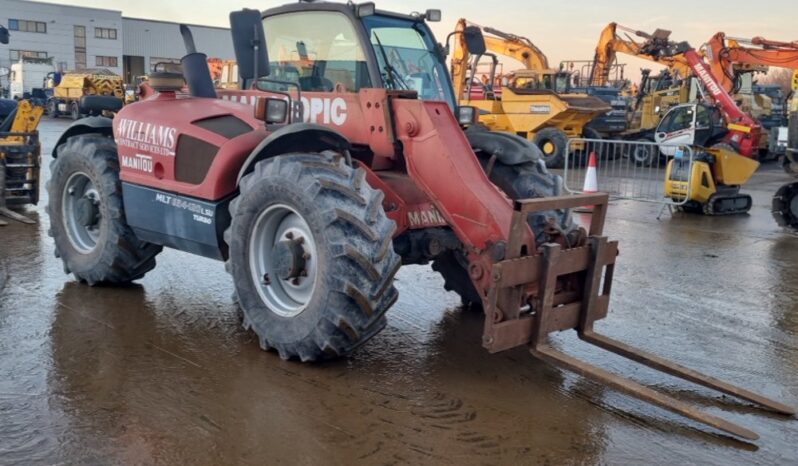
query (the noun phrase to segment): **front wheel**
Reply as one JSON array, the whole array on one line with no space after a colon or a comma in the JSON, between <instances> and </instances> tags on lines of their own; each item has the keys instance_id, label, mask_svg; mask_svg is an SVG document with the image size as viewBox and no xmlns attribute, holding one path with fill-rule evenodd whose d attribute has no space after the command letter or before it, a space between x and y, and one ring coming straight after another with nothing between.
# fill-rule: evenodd
<instances>
[{"instance_id":1,"label":"front wheel","mask_svg":"<svg viewBox=\"0 0 798 466\"><path fill-rule=\"evenodd\" d=\"M479 160L488 173L490 180L512 200L558 196L562 194L562 178L549 172L540 161L532 161L516 165L507 165L497 162L491 167L490 159L481 154ZM465 305L482 305L482 299L473 284L467 270L468 262L462 251L448 251L435 259L431 267L443 276L446 290L458 293ZM542 244L550 240L548 230L553 229L569 237L569 242L577 230L569 209L555 209L547 211L530 213L527 221L535 235L537 244Z\"/></svg>"},{"instance_id":2,"label":"front wheel","mask_svg":"<svg viewBox=\"0 0 798 466\"><path fill-rule=\"evenodd\" d=\"M568 137L566 133L558 128L551 127L549 128L544 128L536 132L534 138L534 142L541 150L546 167L551 168L562 168L565 163L568 150Z\"/></svg>"},{"instance_id":3,"label":"front wheel","mask_svg":"<svg viewBox=\"0 0 798 466\"><path fill-rule=\"evenodd\" d=\"M56 100L54 99L50 99L47 103L46 109L47 111L48 116L53 119L58 118L59 115L58 110L58 104Z\"/></svg>"},{"instance_id":4,"label":"front wheel","mask_svg":"<svg viewBox=\"0 0 798 466\"><path fill-rule=\"evenodd\" d=\"M310 361L346 355L375 335L386 325L385 313L399 296L392 282L401 262L391 245L396 224L386 216L382 206L383 193L370 187L365 180L365 170L349 167L337 153L283 155L256 163L253 171L240 180L240 195L230 204L232 222L224 237L230 249L227 267L234 280L238 302L244 312L244 325L255 332L263 349L275 348L283 359L297 358Z\"/></svg>"},{"instance_id":5,"label":"front wheel","mask_svg":"<svg viewBox=\"0 0 798 466\"><path fill-rule=\"evenodd\" d=\"M111 284L123 284L140 278L155 267L155 256L161 251L162 247L139 240L126 222L122 198L122 190L115 142L111 138L100 135L88 134L69 138L63 147L58 150L59 156L51 163L51 177L47 184L49 199L47 209L51 225L49 233L54 239L56 256L62 259L66 273L71 273L79 280L92 285L104 283Z\"/></svg>"}]
</instances>

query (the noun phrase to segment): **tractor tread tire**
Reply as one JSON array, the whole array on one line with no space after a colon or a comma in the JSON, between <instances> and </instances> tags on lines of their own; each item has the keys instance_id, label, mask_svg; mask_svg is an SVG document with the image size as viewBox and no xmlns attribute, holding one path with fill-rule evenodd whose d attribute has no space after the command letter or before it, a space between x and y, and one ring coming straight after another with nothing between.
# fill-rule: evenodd
<instances>
[{"instance_id":1,"label":"tractor tread tire","mask_svg":"<svg viewBox=\"0 0 798 466\"><path fill-rule=\"evenodd\" d=\"M548 171L542 161L535 163L527 163L512 166L496 163L488 178L512 200L534 198L553 197L561 195L563 190L562 178ZM461 251L449 251L433 260L432 268L443 276L445 289L459 294L464 304L472 304L481 305L481 297L472 282L467 271L467 261ZM535 234L537 244L547 243L547 234L545 228L550 218L554 218L559 229L568 235L576 233L578 229L568 208L530 213L527 221ZM484 169L489 164L488 159L481 153L479 157Z\"/></svg>"},{"instance_id":2,"label":"tractor tread tire","mask_svg":"<svg viewBox=\"0 0 798 466\"><path fill-rule=\"evenodd\" d=\"M338 153L326 152L319 154L286 154L258 162L251 173L241 179L239 195L230 203L231 225L223 235L231 251L226 266L236 285L235 295L244 315L243 324L246 329L254 331L263 350L276 350L282 359L299 359L304 362L347 356L386 326L385 313L398 299L398 292L394 286L394 277L402 262L393 249L393 236L397 225L385 215L382 205L384 194L368 185L364 170L351 168ZM305 310L295 317L282 317L269 310L255 289L249 267L249 235L260 212L272 202L288 204L299 212L313 231L320 257L325 257L317 274L316 288Z\"/></svg>"},{"instance_id":3,"label":"tractor tread tire","mask_svg":"<svg viewBox=\"0 0 798 466\"><path fill-rule=\"evenodd\" d=\"M59 147L58 156L50 164L51 175L46 187L50 199L46 208L51 224L48 234L55 239L55 257L62 259L65 273L71 273L80 281L92 286L100 284L125 284L141 278L156 266L155 257L162 251L162 246L141 241L126 222L122 193L122 186L119 176L119 165L116 145L112 139L99 134L86 134L72 137ZM88 254L79 253L71 244L64 228L61 206L64 184L72 173L79 169L91 179L99 194L102 218L106 225L94 250Z\"/></svg>"},{"instance_id":4,"label":"tractor tread tire","mask_svg":"<svg viewBox=\"0 0 798 466\"><path fill-rule=\"evenodd\" d=\"M773 197L772 204L772 215L779 226L798 232L798 218L792 210L791 207L793 200L798 194L798 182L793 182L782 186Z\"/></svg>"},{"instance_id":5,"label":"tractor tread tire","mask_svg":"<svg viewBox=\"0 0 798 466\"><path fill-rule=\"evenodd\" d=\"M541 149L546 167L551 168L560 168L564 167L566 161L569 144L567 134L559 128L553 127L547 127L535 132L533 142ZM544 145L548 142L552 143L555 149L551 155L545 153Z\"/></svg>"}]
</instances>

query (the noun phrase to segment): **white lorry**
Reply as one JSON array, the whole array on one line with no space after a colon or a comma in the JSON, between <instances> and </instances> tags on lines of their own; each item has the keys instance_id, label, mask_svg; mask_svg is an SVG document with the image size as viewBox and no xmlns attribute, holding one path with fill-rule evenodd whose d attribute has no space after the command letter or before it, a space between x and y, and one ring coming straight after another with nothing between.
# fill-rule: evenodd
<instances>
[{"instance_id":1,"label":"white lorry","mask_svg":"<svg viewBox=\"0 0 798 466\"><path fill-rule=\"evenodd\" d=\"M22 58L19 62L11 65L11 72L9 78L10 84L9 86L10 90L9 97L15 99L21 99L25 97L30 97L35 89L39 90L43 89L43 85L49 73L55 72L55 68L51 59L44 60L40 59Z\"/></svg>"}]
</instances>

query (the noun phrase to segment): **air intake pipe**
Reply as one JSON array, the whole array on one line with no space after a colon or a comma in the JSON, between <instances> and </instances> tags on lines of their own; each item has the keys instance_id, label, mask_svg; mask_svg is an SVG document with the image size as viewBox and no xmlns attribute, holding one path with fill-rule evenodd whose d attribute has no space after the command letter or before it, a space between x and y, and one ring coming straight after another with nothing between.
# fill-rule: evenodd
<instances>
[{"instance_id":1,"label":"air intake pipe","mask_svg":"<svg viewBox=\"0 0 798 466\"><path fill-rule=\"evenodd\" d=\"M183 75L187 85L190 95L196 97L216 98L217 97L205 54L197 52L192 33L188 26L181 24L180 29L184 42L187 54L181 60Z\"/></svg>"}]
</instances>

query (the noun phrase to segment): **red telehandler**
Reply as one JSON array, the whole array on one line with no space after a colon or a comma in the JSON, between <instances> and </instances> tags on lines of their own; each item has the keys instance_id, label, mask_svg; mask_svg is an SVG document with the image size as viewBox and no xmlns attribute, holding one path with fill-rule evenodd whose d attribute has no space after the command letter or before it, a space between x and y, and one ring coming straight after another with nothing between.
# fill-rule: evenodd
<instances>
[{"instance_id":1,"label":"red telehandler","mask_svg":"<svg viewBox=\"0 0 798 466\"><path fill-rule=\"evenodd\" d=\"M601 381L626 393L742 438L757 439L756 433L562 353L548 344L548 333L573 328L586 341L658 369L785 414L794 414L794 408L698 373L593 332L593 322L606 316L618 244L602 235L607 195L560 196L562 179L546 171L539 149L518 136L470 128L478 117L473 108L457 107L443 52L425 21L440 20L440 11L406 15L375 10L373 3L347 4L301 2L264 11L246 10L230 14L242 90L215 92L204 55L196 51L188 27L181 27L187 50L181 75L152 74L140 101L123 108L112 121L99 116L74 123L57 142L49 185L51 232L66 271L90 285L124 283L141 278L155 266L155 258L164 245L224 261L233 280L245 327L257 333L262 348L275 350L283 357L309 361L347 355L385 327L385 314L398 297L393 278L401 263L433 263L452 289L482 305L486 315L482 345L492 353L527 344L534 356ZM588 232L573 225L568 209L588 203L597 206ZM480 31L464 31L472 53L485 53ZM86 96L84 106L102 106L98 99Z\"/></svg>"}]
</instances>

